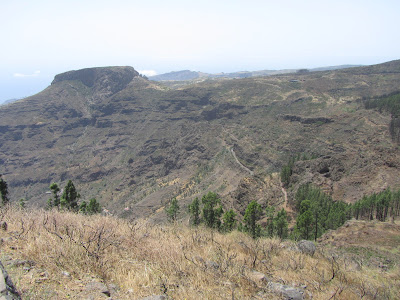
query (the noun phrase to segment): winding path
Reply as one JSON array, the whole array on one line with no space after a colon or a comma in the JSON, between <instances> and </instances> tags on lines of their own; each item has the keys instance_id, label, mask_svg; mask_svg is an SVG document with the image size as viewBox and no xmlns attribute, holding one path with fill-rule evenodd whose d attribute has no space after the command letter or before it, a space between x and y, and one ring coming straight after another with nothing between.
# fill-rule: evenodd
<instances>
[{"instance_id":1,"label":"winding path","mask_svg":"<svg viewBox=\"0 0 400 300\"><path fill-rule=\"evenodd\" d=\"M292 208L288 205L288 199L287 192L283 185L281 187L282 192L284 196L284 210L285 208L286 212L293 213L293 212Z\"/></svg>"},{"instance_id":2,"label":"winding path","mask_svg":"<svg viewBox=\"0 0 400 300\"><path fill-rule=\"evenodd\" d=\"M238 159L233 149L233 146L232 148L231 146L230 151L232 154L235 160L240 166L243 169L250 173L251 176L255 175L253 174L255 173L241 163Z\"/></svg>"}]
</instances>

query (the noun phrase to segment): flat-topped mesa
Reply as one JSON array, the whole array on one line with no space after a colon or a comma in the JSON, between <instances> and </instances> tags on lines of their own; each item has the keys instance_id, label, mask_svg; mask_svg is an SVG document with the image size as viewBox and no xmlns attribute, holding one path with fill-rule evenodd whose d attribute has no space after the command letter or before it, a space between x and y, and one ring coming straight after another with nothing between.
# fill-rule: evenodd
<instances>
[{"instance_id":1,"label":"flat-topped mesa","mask_svg":"<svg viewBox=\"0 0 400 300\"><path fill-rule=\"evenodd\" d=\"M100 92L104 92L108 94L113 94L123 89L131 82L133 78L139 76L139 74L133 67L125 66L119 66L115 67L104 67L88 68L77 70L70 71L56 75L54 79L51 84L53 85L62 81L77 80L81 81L85 85L92 88L96 91Z\"/></svg>"}]
</instances>

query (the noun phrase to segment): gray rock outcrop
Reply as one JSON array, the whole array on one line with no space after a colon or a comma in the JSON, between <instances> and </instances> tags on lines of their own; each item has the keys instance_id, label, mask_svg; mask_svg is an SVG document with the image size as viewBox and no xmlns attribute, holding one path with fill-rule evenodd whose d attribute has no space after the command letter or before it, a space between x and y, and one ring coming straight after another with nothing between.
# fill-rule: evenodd
<instances>
[{"instance_id":1,"label":"gray rock outcrop","mask_svg":"<svg viewBox=\"0 0 400 300\"><path fill-rule=\"evenodd\" d=\"M304 294L303 290L289 286L278 283L270 282L267 286L277 294L282 296L284 300L303 300L303 294Z\"/></svg>"},{"instance_id":2,"label":"gray rock outcrop","mask_svg":"<svg viewBox=\"0 0 400 300\"><path fill-rule=\"evenodd\" d=\"M151 295L153 296L149 296L141 299L142 300L163 300L167 299L166 296L162 295Z\"/></svg>"},{"instance_id":3,"label":"gray rock outcrop","mask_svg":"<svg viewBox=\"0 0 400 300\"><path fill-rule=\"evenodd\" d=\"M17 300L21 299L21 298L18 293L6 271L2 263L0 261L0 300Z\"/></svg>"},{"instance_id":4,"label":"gray rock outcrop","mask_svg":"<svg viewBox=\"0 0 400 300\"><path fill-rule=\"evenodd\" d=\"M316 250L316 247L314 243L310 241L306 240L302 240L298 242L297 246L300 251L301 252L307 254L311 256L313 256Z\"/></svg>"}]
</instances>

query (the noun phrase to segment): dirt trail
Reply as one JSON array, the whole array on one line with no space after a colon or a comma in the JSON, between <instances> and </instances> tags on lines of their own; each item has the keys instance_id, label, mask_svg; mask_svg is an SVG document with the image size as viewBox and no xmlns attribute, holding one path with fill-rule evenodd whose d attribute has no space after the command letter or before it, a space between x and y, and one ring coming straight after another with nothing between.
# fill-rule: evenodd
<instances>
[{"instance_id":1,"label":"dirt trail","mask_svg":"<svg viewBox=\"0 0 400 300\"><path fill-rule=\"evenodd\" d=\"M293 212L292 208L288 205L288 198L286 189L285 189L282 184L281 189L284 196L284 209L285 209L287 213L293 213Z\"/></svg>"},{"instance_id":2,"label":"dirt trail","mask_svg":"<svg viewBox=\"0 0 400 300\"><path fill-rule=\"evenodd\" d=\"M255 173L241 163L236 156L235 152L234 152L233 148L234 147L230 148L230 150L235 160L241 167L243 169L250 173L251 176L255 175L253 174Z\"/></svg>"}]
</instances>

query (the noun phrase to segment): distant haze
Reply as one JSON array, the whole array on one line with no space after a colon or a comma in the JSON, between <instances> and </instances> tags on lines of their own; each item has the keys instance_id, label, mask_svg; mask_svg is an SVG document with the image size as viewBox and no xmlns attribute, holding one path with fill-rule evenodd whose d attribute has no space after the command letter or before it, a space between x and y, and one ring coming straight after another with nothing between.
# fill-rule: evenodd
<instances>
[{"instance_id":1,"label":"distant haze","mask_svg":"<svg viewBox=\"0 0 400 300\"><path fill-rule=\"evenodd\" d=\"M5 0L0 2L0 30L1 36L0 59L0 101L31 95L45 88L56 74L70 70L96 66L129 65L149 76L186 69L208 73L308 68L348 64L374 64L400 58L400 42L398 38L397 23L400 1L365 1L353 0L303 1L285 0L281 1L257 0L184 1L174 0L125 1L121 0L107 1L97 0L79 1L75 0L61 1L38 0L34 1L15 1Z\"/></svg>"}]
</instances>

